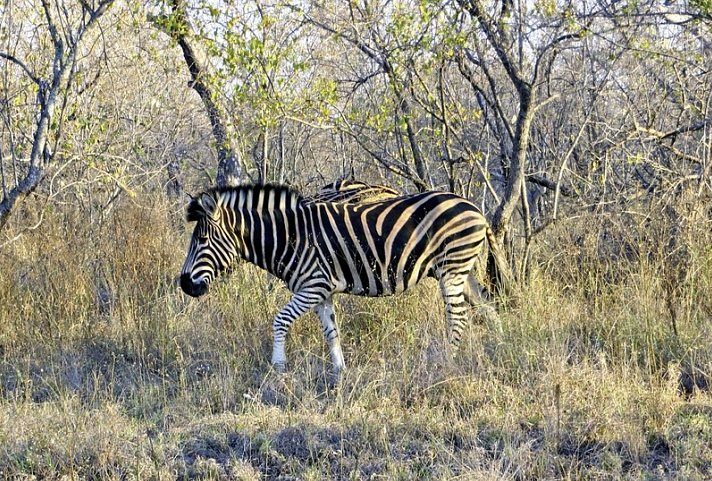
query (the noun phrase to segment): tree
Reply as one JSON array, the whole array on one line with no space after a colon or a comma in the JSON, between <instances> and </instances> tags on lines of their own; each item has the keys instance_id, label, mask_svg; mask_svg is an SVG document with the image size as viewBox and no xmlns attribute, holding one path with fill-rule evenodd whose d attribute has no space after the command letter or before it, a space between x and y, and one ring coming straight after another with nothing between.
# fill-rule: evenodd
<instances>
[{"instance_id":1,"label":"tree","mask_svg":"<svg viewBox=\"0 0 712 481\"><path fill-rule=\"evenodd\" d=\"M168 5L170 9L170 15L157 18L158 24L180 47L191 77L190 85L197 93L202 101L211 124L218 160L216 183L221 186L236 185L241 181L242 171L239 156L231 144L223 112L216 102L217 94L214 90L208 68L204 62L192 37L192 27L188 15L188 2L184 0L168 0Z\"/></svg>"},{"instance_id":2,"label":"tree","mask_svg":"<svg viewBox=\"0 0 712 481\"><path fill-rule=\"evenodd\" d=\"M34 16L34 26L41 40L47 35L53 50L50 72L38 73L26 59L20 58L11 50L10 35L7 39L8 50L0 53L0 58L4 59L7 84L9 64L18 69L34 84L37 100L35 106L37 118L33 128L29 159L25 162L20 159L19 145L11 144L10 154L15 175L13 179L4 168L0 171L3 187L3 198L0 204L0 231L4 228L14 208L39 186L45 176L46 169L54 159L54 146L61 136L63 118L62 111L57 114L57 106L66 103L69 86L74 76L78 58L83 44L106 11L114 2L110 0L81 1L79 5L67 6L51 0L41 0L40 16ZM12 129L10 99L7 95L3 100L5 104L5 125ZM12 16L12 7L5 13ZM24 53L31 56L31 48Z\"/></svg>"},{"instance_id":3,"label":"tree","mask_svg":"<svg viewBox=\"0 0 712 481\"><path fill-rule=\"evenodd\" d=\"M506 141L501 144L504 148L503 157L507 161L504 193L492 219L493 228L500 238L504 236L518 202L525 201L524 210L528 212L527 195L523 196L532 123L536 112L555 97L542 91L543 79L550 72L559 51L569 43L580 40L589 27L578 19L585 16L574 11L574 2L568 2L561 7L552 2L538 2L533 9L525 2L504 0L498 5L488 7L479 0L458 0L458 4L471 18L476 29L469 38L473 46L465 48L459 58L460 67L479 93L489 92L489 103L498 114L498 123L504 126ZM496 61L506 74L506 78L516 92L516 117L512 122L503 110L498 87L502 81L495 76L490 67L492 60ZM470 65L480 70L487 84L481 85L467 72ZM527 218L527 231L530 229Z\"/></svg>"}]
</instances>

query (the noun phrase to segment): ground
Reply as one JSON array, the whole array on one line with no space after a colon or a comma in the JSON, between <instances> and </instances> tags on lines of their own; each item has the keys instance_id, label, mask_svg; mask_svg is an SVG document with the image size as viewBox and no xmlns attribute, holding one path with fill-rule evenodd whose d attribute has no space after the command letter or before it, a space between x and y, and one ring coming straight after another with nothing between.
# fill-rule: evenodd
<instances>
[{"instance_id":1,"label":"ground","mask_svg":"<svg viewBox=\"0 0 712 481\"><path fill-rule=\"evenodd\" d=\"M10 245L0 259L0 479L261 479L582 480L591 479L706 480L712 478L712 400L707 387L712 362L709 288L712 284L709 248L698 250L696 281L680 286L675 330L657 265L635 264L613 281L606 271L544 262L535 264L528 287L506 306L499 306L503 324L473 323L455 360L449 355L443 309L436 285L428 280L406 295L377 299L338 297L337 308L348 369L339 387L330 385L328 351L313 313L296 323L288 341L289 371L280 376L269 369L271 318L288 298L288 292L257 269L244 264L202 299L186 298L175 284L188 234L172 227L165 211L128 210L120 222L96 227L66 218ZM70 229L76 242L65 242Z\"/></svg>"}]
</instances>

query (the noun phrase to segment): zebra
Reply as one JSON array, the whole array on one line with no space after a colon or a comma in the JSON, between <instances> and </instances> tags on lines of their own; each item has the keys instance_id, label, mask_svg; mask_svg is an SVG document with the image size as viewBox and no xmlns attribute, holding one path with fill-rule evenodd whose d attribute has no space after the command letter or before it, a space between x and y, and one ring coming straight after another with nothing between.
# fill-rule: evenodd
<instances>
[{"instance_id":1,"label":"zebra","mask_svg":"<svg viewBox=\"0 0 712 481\"><path fill-rule=\"evenodd\" d=\"M189 202L186 211L187 222L196 222L180 278L181 289L188 295L196 297L206 294L210 285L220 273L229 270L239 258L259 266L285 282L293 296L273 319L273 346L271 362L276 371L283 372L287 362L285 347L287 334L293 322L311 309L317 313L329 348L334 373L337 377L346 368L332 298L337 292L365 296L385 296L403 292L428 275L437 279L443 299L453 353L457 350L467 318L467 305L480 303L479 296L470 291L469 276L487 241L490 245L490 256L496 246L493 234L485 218L471 202L452 193L432 191L362 204L311 202L291 188L279 185L244 185L236 187L217 187L200 194ZM489 262L494 270L502 269L498 262Z\"/></svg>"}]
</instances>

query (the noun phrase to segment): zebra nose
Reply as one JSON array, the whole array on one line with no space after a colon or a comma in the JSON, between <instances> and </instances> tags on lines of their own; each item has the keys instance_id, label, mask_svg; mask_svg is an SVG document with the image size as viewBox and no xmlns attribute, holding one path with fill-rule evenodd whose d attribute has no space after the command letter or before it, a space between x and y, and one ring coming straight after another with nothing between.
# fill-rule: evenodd
<instances>
[{"instance_id":1,"label":"zebra nose","mask_svg":"<svg viewBox=\"0 0 712 481\"><path fill-rule=\"evenodd\" d=\"M208 289L206 281L202 281L198 283L193 282L191 278L190 274L182 274L180 280L181 289L187 294L193 297L198 297L206 293Z\"/></svg>"}]
</instances>

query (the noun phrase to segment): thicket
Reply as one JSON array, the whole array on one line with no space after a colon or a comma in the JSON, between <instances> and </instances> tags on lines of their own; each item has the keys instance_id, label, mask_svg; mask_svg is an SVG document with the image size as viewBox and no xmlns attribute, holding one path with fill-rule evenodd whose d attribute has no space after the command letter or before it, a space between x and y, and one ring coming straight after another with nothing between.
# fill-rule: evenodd
<instances>
[{"instance_id":1,"label":"thicket","mask_svg":"<svg viewBox=\"0 0 712 481\"><path fill-rule=\"evenodd\" d=\"M360 2L295 5L244 2L12 1L0 8L0 450L0 477L7 479L456 479L708 479L712 477L711 328L712 248L710 11L705 2ZM432 188L452 190L477 201L504 241L520 290L501 310L502 324L473 324L457 362L446 360L444 312L436 287L429 280L408 294L384 299L337 298L348 372L339 390L328 386L328 352L313 313L296 323L289 340L289 374L278 377L270 371L271 319L290 294L260 271L243 263L204 299L187 299L176 283L190 233L183 217L184 195L229 180L286 182L307 193L345 174L411 192Z\"/></svg>"},{"instance_id":2,"label":"thicket","mask_svg":"<svg viewBox=\"0 0 712 481\"><path fill-rule=\"evenodd\" d=\"M708 385L712 354L709 348L712 274L709 232L689 222L672 252L664 235L640 238L654 227L667 231L659 218L615 223L594 214L574 215L551 228L552 235L535 244L529 285L502 315L503 325L474 325L465 337L463 353L454 364L446 359L446 324L436 285L426 280L414 293L379 300L342 296L337 300L349 370L339 391L328 388L328 353L314 314L299 320L289 338L290 373L282 379L269 372L271 318L290 295L282 286L269 284L263 272L244 264L204 299L185 297L175 283L189 235L181 220L182 208L150 193L118 205L102 219L77 203L48 218L32 234L7 245L0 256L0 317L1 471L8 480L20 474L101 479L189 478L196 479L369 479L374 476L428 479L640 479L707 479L712 458Z\"/></svg>"}]
</instances>

